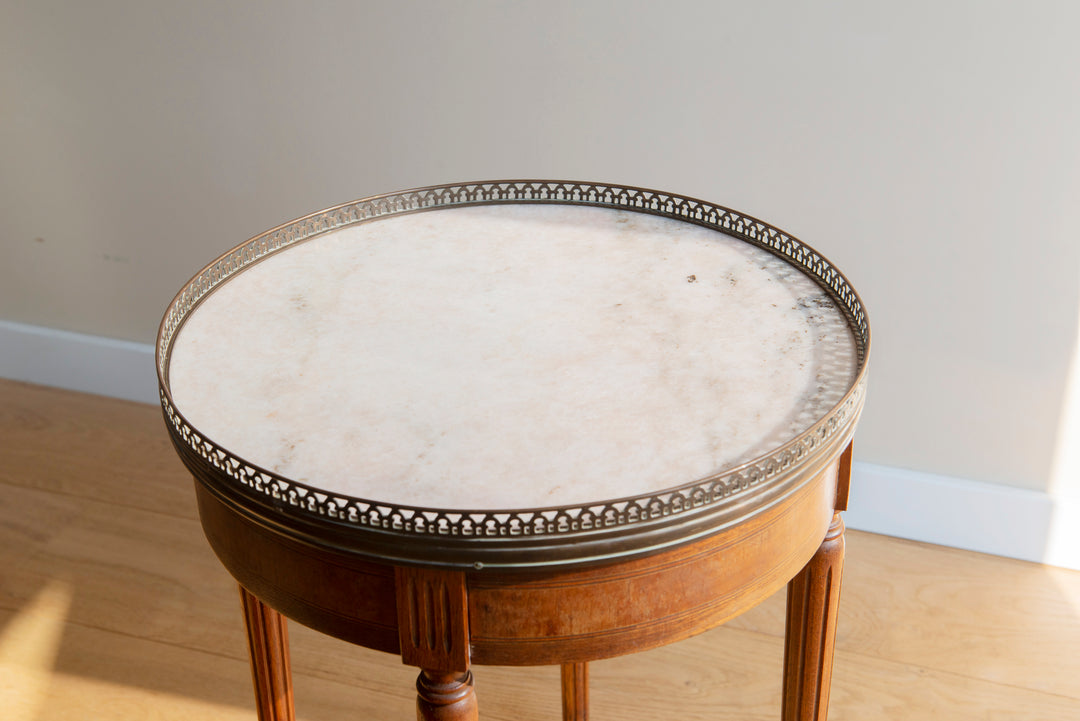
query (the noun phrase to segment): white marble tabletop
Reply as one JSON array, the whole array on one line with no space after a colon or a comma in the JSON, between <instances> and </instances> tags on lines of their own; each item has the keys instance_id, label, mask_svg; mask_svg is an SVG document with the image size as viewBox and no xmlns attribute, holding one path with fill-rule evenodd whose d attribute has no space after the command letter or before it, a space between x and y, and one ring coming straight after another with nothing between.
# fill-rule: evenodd
<instances>
[{"instance_id":1,"label":"white marble tabletop","mask_svg":"<svg viewBox=\"0 0 1080 721\"><path fill-rule=\"evenodd\" d=\"M852 385L857 370L856 347L846 320L828 295L792 265L740 240L698 226L640 213L580 206L523 204L451 208L381 218L315 237L248 267L207 296L179 330L170 358L169 383L175 407L202 433L234 454L295 481L337 493L395 504L444 508L519 509L572 504L644 494L696 481L772 450L827 414Z\"/></svg>"}]
</instances>

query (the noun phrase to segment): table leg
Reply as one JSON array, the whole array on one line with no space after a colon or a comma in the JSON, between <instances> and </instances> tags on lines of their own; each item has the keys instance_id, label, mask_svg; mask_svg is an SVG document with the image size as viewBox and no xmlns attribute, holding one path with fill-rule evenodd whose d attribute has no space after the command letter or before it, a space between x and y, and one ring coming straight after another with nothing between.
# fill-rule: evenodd
<instances>
[{"instance_id":1,"label":"table leg","mask_svg":"<svg viewBox=\"0 0 1080 721\"><path fill-rule=\"evenodd\" d=\"M422 670L417 680L417 721L478 721L478 710L471 671L452 673Z\"/></svg>"},{"instance_id":2,"label":"table leg","mask_svg":"<svg viewBox=\"0 0 1080 721\"><path fill-rule=\"evenodd\" d=\"M561 666L562 705L563 713L563 721L587 721L588 715L588 663L568 663Z\"/></svg>"},{"instance_id":3,"label":"table leg","mask_svg":"<svg viewBox=\"0 0 1080 721\"><path fill-rule=\"evenodd\" d=\"M241 586L240 592L247 632L252 673L259 721L295 721L286 621L285 617L269 607Z\"/></svg>"},{"instance_id":4,"label":"table leg","mask_svg":"<svg viewBox=\"0 0 1080 721\"><path fill-rule=\"evenodd\" d=\"M782 721L825 721L827 716L835 637L844 555L844 526L840 513L836 512L823 542L810 562L789 584L787 599L787 621L782 709Z\"/></svg>"}]
</instances>

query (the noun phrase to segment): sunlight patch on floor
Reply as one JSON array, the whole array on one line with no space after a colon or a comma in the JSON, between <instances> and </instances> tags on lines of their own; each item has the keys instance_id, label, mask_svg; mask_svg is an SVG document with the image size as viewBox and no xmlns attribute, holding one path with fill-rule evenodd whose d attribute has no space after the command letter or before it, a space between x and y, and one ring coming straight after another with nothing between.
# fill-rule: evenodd
<instances>
[{"instance_id":1,"label":"sunlight patch on floor","mask_svg":"<svg viewBox=\"0 0 1080 721\"><path fill-rule=\"evenodd\" d=\"M254 702L248 707L238 707L146 688L135 685L130 686L93 678L58 674L53 688L35 721L71 721L87 719L139 719L143 721L191 721L196 718L217 721L253 721L256 717Z\"/></svg>"},{"instance_id":2,"label":"sunlight patch on floor","mask_svg":"<svg viewBox=\"0 0 1080 721\"><path fill-rule=\"evenodd\" d=\"M110 681L58 672L56 666L73 597L71 584L54 580L42 589L0 629L0 718L4 721L71 721L75 719L138 718L147 721L189 721L193 719L213 719L217 721L250 721L254 716L254 703L249 707L237 707L159 691L136 685L129 686Z\"/></svg>"},{"instance_id":3,"label":"sunlight patch on floor","mask_svg":"<svg viewBox=\"0 0 1080 721\"><path fill-rule=\"evenodd\" d=\"M53 580L16 614L0 631L0 706L4 711L5 721L36 721L49 691L49 686L63 634L63 627L72 601L72 589L69 584Z\"/></svg>"}]
</instances>

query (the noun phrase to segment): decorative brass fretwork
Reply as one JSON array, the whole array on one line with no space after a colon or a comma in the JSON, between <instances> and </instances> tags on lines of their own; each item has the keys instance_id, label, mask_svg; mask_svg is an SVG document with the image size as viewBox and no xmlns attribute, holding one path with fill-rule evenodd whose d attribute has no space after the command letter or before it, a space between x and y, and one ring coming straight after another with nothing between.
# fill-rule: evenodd
<instances>
[{"instance_id":1,"label":"decorative brass fretwork","mask_svg":"<svg viewBox=\"0 0 1080 721\"><path fill-rule=\"evenodd\" d=\"M281 511L324 522L376 530L393 536L500 539L585 536L609 529L649 525L682 514L702 513L718 505L735 504L745 495L779 479L793 477L851 434L864 401L870 332L863 304L844 276L817 252L775 226L726 208L695 199L657 191L606 184L537 180L514 180L437 186L372 197L319 212L256 236L209 264L174 298L160 326L157 345L157 364L161 401L174 441L213 469ZM174 406L167 381L172 340L187 316L201 299L251 263L320 234L387 216L445 207L504 203L576 204L644 212L702 225L759 246L801 269L831 295L847 317L855 339L859 364L855 381L840 401L804 432L771 453L714 476L652 494L582 505L520 510L451 510L398 505L334 494L281 477L231 454L195 429Z\"/></svg>"}]
</instances>

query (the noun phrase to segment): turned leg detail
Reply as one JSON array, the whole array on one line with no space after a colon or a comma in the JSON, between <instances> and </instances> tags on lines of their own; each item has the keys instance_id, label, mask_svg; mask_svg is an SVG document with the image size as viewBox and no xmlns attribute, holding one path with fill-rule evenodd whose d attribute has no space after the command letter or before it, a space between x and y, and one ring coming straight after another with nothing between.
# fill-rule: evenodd
<instances>
[{"instance_id":1,"label":"turned leg detail","mask_svg":"<svg viewBox=\"0 0 1080 721\"><path fill-rule=\"evenodd\" d=\"M258 716L260 721L294 721L293 695L288 647L286 618L269 607L241 586L240 592L247 634Z\"/></svg>"},{"instance_id":2,"label":"turned leg detail","mask_svg":"<svg viewBox=\"0 0 1080 721\"><path fill-rule=\"evenodd\" d=\"M471 671L456 673L435 672L425 670L420 672L417 682L417 721L478 721L477 703Z\"/></svg>"},{"instance_id":3,"label":"turned leg detail","mask_svg":"<svg viewBox=\"0 0 1080 721\"><path fill-rule=\"evenodd\" d=\"M421 668L417 683L417 721L477 721L478 713L472 673L469 669L470 661L467 591L465 576L463 572L412 567L395 567L395 581L400 651L403 662Z\"/></svg>"},{"instance_id":4,"label":"turned leg detail","mask_svg":"<svg viewBox=\"0 0 1080 721\"><path fill-rule=\"evenodd\" d=\"M782 709L782 721L825 721L827 716L835 637L844 555L844 524L837 511L820 547L809 563L789 584L787 599L787 621Z\"/></svg>"},{"instance_id":5,"label":"turned leg detail","mask_svg":"<svg viewBox=\"0 0 1080 721\"><path fill-rule=\"evenodd\" d=\"M587 721L588 715L588 663L569 663L561 665L562 708L563 712L563 721Z\"/></svg>"}]
</instances>

